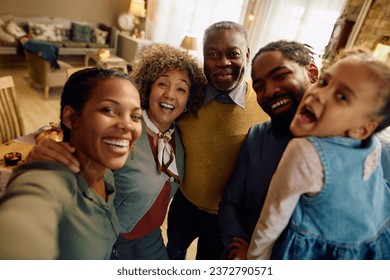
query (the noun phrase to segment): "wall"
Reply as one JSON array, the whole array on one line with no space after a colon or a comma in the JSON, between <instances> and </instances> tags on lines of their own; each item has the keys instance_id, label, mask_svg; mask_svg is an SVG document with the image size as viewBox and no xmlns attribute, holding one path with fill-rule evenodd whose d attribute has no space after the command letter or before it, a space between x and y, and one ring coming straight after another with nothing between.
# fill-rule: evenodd
<instances>
[{"instance_id":1,"label":"wall","mask_svg":"<svg viewBox=\"0 0 390 280\"><path fill-rule=\"evenodd\" d=\"M374 0L371 6L369 11L356 40L355 45L362 46L373 50L379 42L390 45L390 0Z\"/></svg>"},{"instance_id":2,"label":"wall","mask_svg":"<svg viewBox=\"0 0 390 280\"><path fill-rule=\"evenodd\" d=\"M0 9L0 14L11 14L17 16L53 16L62 17L75 20L84 20L93 23L104 23L108 25L116 25L117 18L120 13L127 12L130 0L1 0Z\"/></svg>"},{"instance_id":3,"label":"wall","mask_svg":"<svg viewBox=\"0 0 390 280\"><path fill-rule=\"evenodd\" d=\"M366 16L356 37L356 38L351 47L362 47L373 51L378 43L382 43L390 46L390 0L373 0ZM341 17L351 21L356 22L364 4L368 0L348 0L341 15ZM333 63L337 55L335 51L331 50L327 50L323 59L323 70Z\"/></svg>"}]
</instances>

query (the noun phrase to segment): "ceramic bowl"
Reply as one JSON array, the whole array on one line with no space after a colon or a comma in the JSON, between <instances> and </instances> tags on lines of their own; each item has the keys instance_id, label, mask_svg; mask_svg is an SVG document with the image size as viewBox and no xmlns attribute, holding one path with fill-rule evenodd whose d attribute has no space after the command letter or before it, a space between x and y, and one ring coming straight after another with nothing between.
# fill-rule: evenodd
<instances>
[{"instance_id":1,"label":"ceramic bowl","mask_svg":"<svg viewBox=\"0 0 390 280\"><path fill-rule=\"evenodd\" d=\"M4 158L5 165L10 166L16 166L18 163L22 158L22 157L21 153L17 152L10 152L5 155Z\"/></svg>"}]
</instances>

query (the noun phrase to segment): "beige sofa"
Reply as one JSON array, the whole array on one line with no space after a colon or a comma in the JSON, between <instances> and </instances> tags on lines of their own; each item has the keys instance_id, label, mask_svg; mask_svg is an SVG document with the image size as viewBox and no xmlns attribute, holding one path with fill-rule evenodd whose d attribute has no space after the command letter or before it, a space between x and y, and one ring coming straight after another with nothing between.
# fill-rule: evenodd
<instances>
[{"instance_id":1,"label":"beige sofa","mask_svg":"<svg viewBox=\"0 0 390 280\"><path fill-rule=\"evenodd\" d=\"M19 17L11 15L0 15L0 55L20 54L19 43L19 38L27 36L35 40L40 40L52 43L59 47L59 55L84 55L88 50L92 51L96 51L101 48L108 49L112 54L116 54L118 36L119 32L117 28L108 26L102 23L96 24L71 20L58 17Z\"/></svg>"}]
</instances>

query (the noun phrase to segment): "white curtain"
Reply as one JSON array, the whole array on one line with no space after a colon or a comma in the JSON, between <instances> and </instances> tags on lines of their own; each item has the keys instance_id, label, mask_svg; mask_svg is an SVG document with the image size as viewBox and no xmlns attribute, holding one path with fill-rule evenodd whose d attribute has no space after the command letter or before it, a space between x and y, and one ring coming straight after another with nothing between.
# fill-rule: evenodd
<instances>
[{"instance_id":1,"label":"white curtain","mask_svg":"<svg viewBox=\"0 0 390 280\"><path fill-rule=\"evenodd\" d=\"M255 1L254 9L251 11L254 15L254 19L249 30L250 46L252 51L251 55L254 56L258 49L265 45L269 42L282 39L290 40L294 40L311 45L317 54L317 64L321 63L319 57L321 56L330 38L334 23L339 16L344 6L345 0L330 0L326 1L320 0L267 0L265 1Z\"/></svg>"},{"instance_id":2,"label":"white curtain","mask_svg":"<svg viewBox=\"0 0 390 280\"><path fill-rule=\"evenodd\" d=\"M320 0L148 0L148 14L146 26L146 37L155 42L167 43L178 47L185 35L189 34L197 37L198 51L194 54L202 60L202 43L204 30L212 23L222 20L230 20L244 24L248 15L253 13L254 17L248 30L249 42L252 58L258 49L269 42L281 39L294 40L311 45L318 55L316 61L319 66L320 58L329 40L335 22L343 8L345 0L330 0L326 1ZM244 11L248 7L254 7L248 11Z\"/></svg>"},{"instance_id":3,"label":"white curtain","mask_svg":"<svg viewBox=\"0 0 390 280\"><path fill-rule=\"evenodd\" d=\"M146 28L146 34L147 38L155 42L167 43L176 47L180 46L181 42L185 35L195 36L197 39L198 51L193 53L197 58L202 59L202 42L205 29L210 25L215 22L223 20L229 20L239 22L243 6L246 0L157 0L148 0L148 4Z\"/></svg>"},{"instance_id":4,"label":"white curtain","mask_svg":"<svg viewBox=\"0 0 390 280\"><path fill-rule=\"evenodd\" d=\"M180 45L180 39L179 35L180 31L181 14L185 9L186 5L186 1L170 0L148 0L148 8L147 13L148 13L146 25L146 34L147 38L155 42L167 43L176 46Z\"/></svg>"}]
</instances>

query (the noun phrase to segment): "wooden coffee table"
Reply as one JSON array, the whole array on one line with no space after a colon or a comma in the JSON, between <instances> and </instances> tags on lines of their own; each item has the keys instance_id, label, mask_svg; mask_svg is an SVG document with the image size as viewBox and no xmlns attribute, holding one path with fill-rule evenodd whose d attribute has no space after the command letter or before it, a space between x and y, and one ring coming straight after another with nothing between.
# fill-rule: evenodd
<instances>
[{"instance_id":1,"label":"wooden coffee table","mask_svg":"<svg viewBox=\"0 0 390 280\"><path fill-rule=\"evenodd\" d=\"M128 62L122 58L115 55L110 55L110 57L106 59L101 59L96 51L87 51L85 56L85 60L84 63L86 67L89 67L89 61L92 60L94 61L97 67L106 68L116 68L121 69L124 73L128 74L127 68Z\"/></svg>"}]
</instances>

